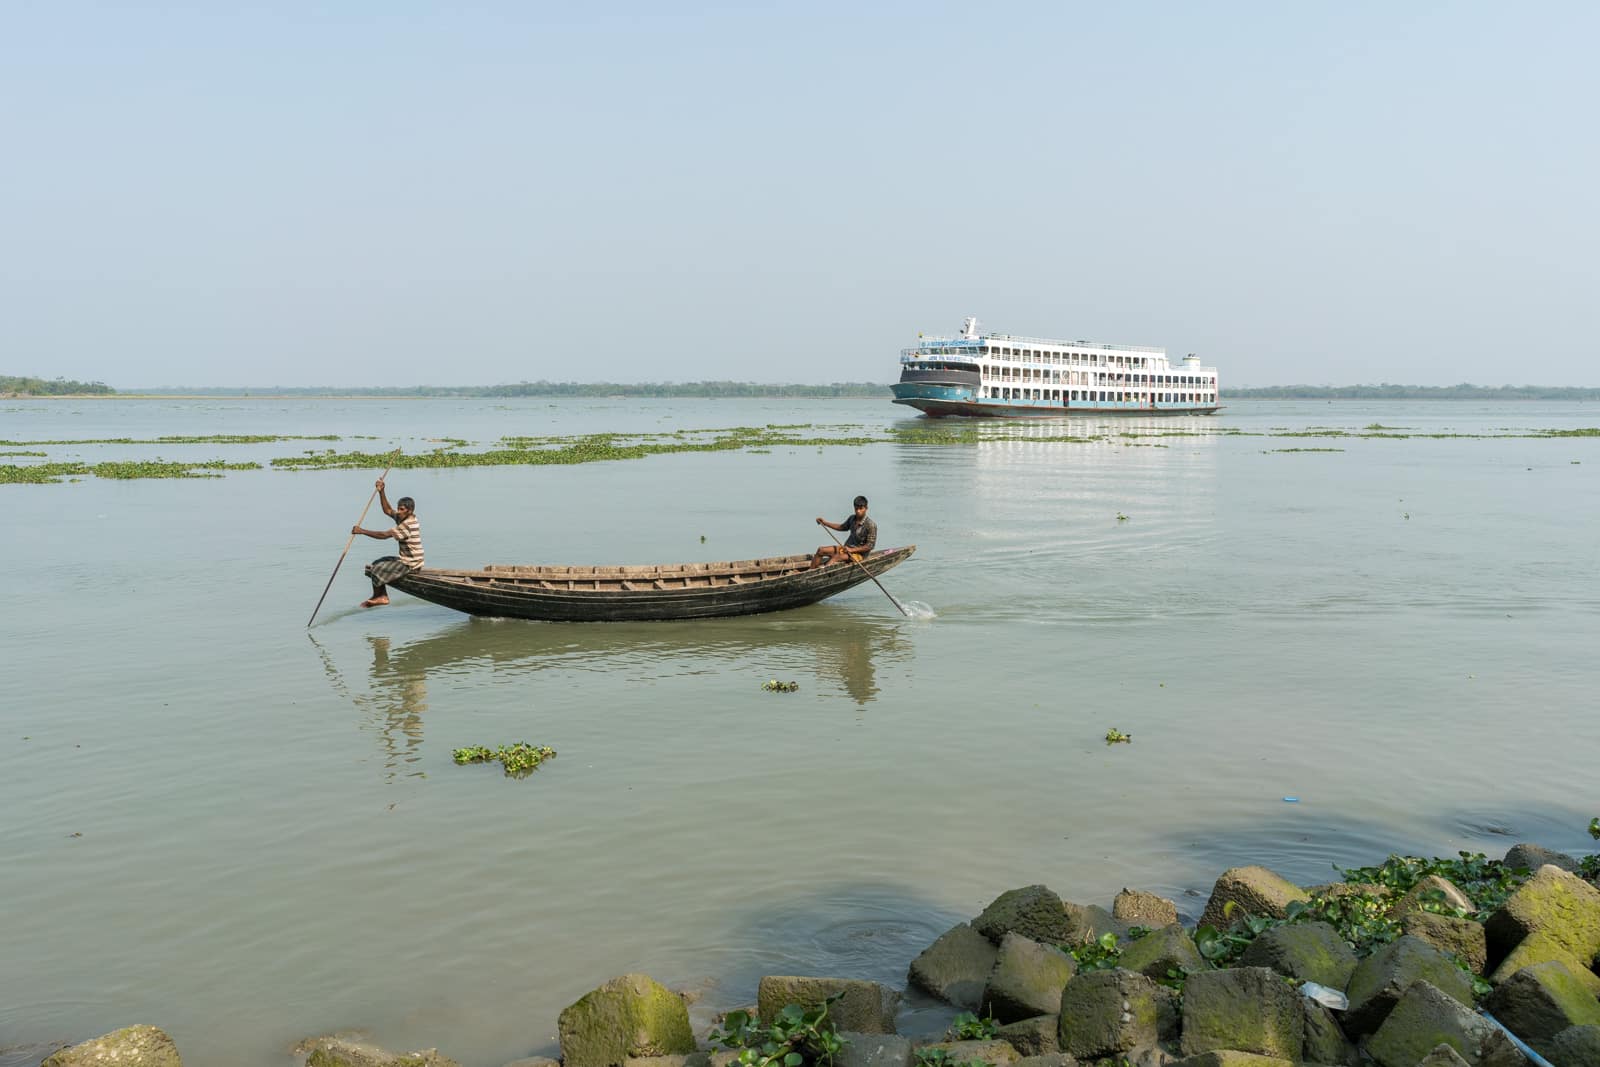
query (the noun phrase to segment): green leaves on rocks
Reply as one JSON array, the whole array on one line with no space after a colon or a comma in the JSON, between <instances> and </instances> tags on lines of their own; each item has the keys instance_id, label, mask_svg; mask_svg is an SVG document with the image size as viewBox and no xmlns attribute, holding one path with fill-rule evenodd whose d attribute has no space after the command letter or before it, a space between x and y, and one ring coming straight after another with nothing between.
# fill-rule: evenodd
<instances>
[{"instance_id":1,"label":"green leaves on rocks","mask_svg":"<svg viewBox=\"0 0 1600 1067\"><path fill-rule=\"evenodd\" d=\"M995 1037L1000 1023L990 1015L980 1019L974 1012L965 1011L957 1014L951 1023L947 1033L948 1038L953 1041L976 1040L987 1040Z\"/></svg>"},{"instance_id":2,"label":"green leaves on rocks","mask_svg":"<svg viewBox=\"0 0 1600 1067\"><path fill-rule=\"evenodd\" d=\"M829 1009L846 994L844 990L825 997L822 1003L809 1009L793 1004L785 1005L769 1023L762 1024L747 1011L739 1010L727 1013L720 1027L712 1030L708 1038L713 1044L739 1051L735 1062L745 1067L828 1067L844 1045L833 1020L829 1018Z\"/></svg>"},{"instance_id":3,"label":"green leaves on rocks","mask_svg":"<svg viewBox=\"0 0 1600 1067\"><path fill-rule=\"evenodd\" d=\"M1427 858L1393 855L1376 867L1346 869L1336 868L1347 882L1378 884L1398 895L1407 893L1430 874L1442 877L1464 892L1477 905L1477 912L1472 917L1482 923L1529 877L1528 872L1507 867L1502 861L1487 859L1484 854L1461 851L1457 859Z\"/></svg>"}]
</instances>

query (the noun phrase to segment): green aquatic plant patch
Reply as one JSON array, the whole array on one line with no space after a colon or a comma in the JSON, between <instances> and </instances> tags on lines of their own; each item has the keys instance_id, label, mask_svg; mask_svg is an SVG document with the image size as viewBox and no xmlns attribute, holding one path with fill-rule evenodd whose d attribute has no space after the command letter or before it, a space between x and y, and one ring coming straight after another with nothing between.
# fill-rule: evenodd
<instances>
[{"instance_id":1,"label":"green aquatic plant patch","mask_svg":"<svg viewBox=\"0 0 1600 1067\"><path fill-rule=\"evenodd\" d=\"M262 465L253 462L229 463L224 461L174 462L158 461L108 461L92 464L65 462L24 465L0 465L0 484L47 484L90 475L103 479L126 480L149 478L189 478L222 477L221 471L260 470Z\"/></svg>"},{"instance_id":2,"label":"green aquatic plant patch","mask_svg":"<svg viewBox=\"0 0 1600 1067\"><path fill-rule=\"evenodd\" d=\"M552 748L532 745L525 742L519 742L511 745L503 745L496 749L491 749L485 746L472 746L453 750L453 760L458 764L465 764L485 762L500 762L507 777L526 777L546 761L555 757L557 753Z\"/></svg>"},{"instance_id":3,"label":"green aquatic plant patch","mask_svg":"<svg viewBox=\"0 0 1600 1067\"><path fill-rule=\"evenodd\" d=\"M81 476L88 473L88 468L84 464L63 462L20 465L0 465L0 484L47 484L59 482L68 477Z\"/></svg>"},{"instance_id":4,"label":"green aquatic plant patch","mask_svg":"<svg viewBox=\"0 0 1600 1067\"><path fill-rule=\"evenodd\" d=\"M449 437L424 439L439 447L415 453L384 454L362 450L308 449L301 454L269 460L272 469L295 471L380 468L392 464L398 470L460 467L565 465L629 460L664 454L742 451L760 455L784 448L862 447L875 444L943 446L966 446L997 442L1019 445L1082 444L1119 441L1127 446L1168 447L1149 439L1206 437L1452 439L1600 437L1596 428L1517 430L1482 434L1408 433L1373 423L1361 431L1319 426L1296 430L1277 428L1262 432L1226 427L1119 431L1115 434L1034 434L1034 428L941 420L917 420L876 430L857 424L774 424L627 434L608 433L561 436L507 436L483 451L468 451L470 441ZM109 479L218 477L220 472L261 468L255 463L165 461L159 458L147 460L116 460L93 464L70 462L0 465L0 484L44 484L91 475ZM375 440L366 436L241 434L34 441L0 441L0 446L243 444L289 441ZM1339 447L1288 447L1267 452L1338 452ZM48 454L30 451L0 454L46 458Z\"/></svg>"},{"instance_id":5,"label":"green aquatic plant patch","mask_svg":"<svg viewBox=\"0 0 1600 1067\"><path fill-rule=\"evenodd\" d=\"M0 440L0 446L23 446L127 445L196 444L251 444L303 440L337 441L343 439L337 435L221 435L184 436L166 436L145 439L127 438L45 440L27 441Z\"/></svg>"},{"instance_id":6,"label":"green aquatic plant patch","mask_svg":"<svg viewBox=\"0 0 1600 1067\"><path fill-rule=\"evenodd\" d=\"M251 462L231 463L223 461L189 462L156 460L152 461L107 461L89 465L88 472L99 478L126 480L146 478L182 478L221 477L220 471L259 470L262 464Z\"/></svg>"}]
</instances>

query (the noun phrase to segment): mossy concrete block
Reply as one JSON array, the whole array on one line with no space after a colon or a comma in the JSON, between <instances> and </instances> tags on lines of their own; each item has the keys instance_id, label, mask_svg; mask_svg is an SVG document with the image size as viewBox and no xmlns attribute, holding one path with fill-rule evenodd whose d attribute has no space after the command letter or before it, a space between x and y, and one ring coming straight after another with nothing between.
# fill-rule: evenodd
<instances>
[{"instance_id":1,"label":"mossy concrete block","mask_svg":"<svg viewBox=\"0 0 1600 1067\"><path fill-rule=\"evenodd\" d=\"M758 1014L762 1023L769 1023L790 1003L809 1010L821 1004L830 996L842 994L841 998L829 1008L829 1017L837 1029L866 1033L895 1034L895 1018L900 1000L899 992L875 982L853 979L783 976L768 976L761 979L758 988Z\"/></svg>"},{"instance_id":2,"label":"mossy concrete block","mask_svg":"<svg viewBox=\"0 0 1600 1067\"><path fill-rule=\"evenodd\" d=\"M1472 978L1438 949L1416 937L1402 936L1358 963L1345 989L1351 1006L1343 1015L1342 1020L1347 1034L1358 1036L1376 1032L1400 998L1416 981L1426 981L1463 1004L1472 1004Z\"/></svg>"},{"instance_id":3,"label":"mossy concrete block","mask_svg":"<svg viewBox=\"0 0 1600 1067\"><path fill-rule=\"evenodd\" d=\"M1528 843L1519 843L1508 850L1503 860L1504 866L1514 869L1524 869L1530 872L1535 872L1545 865L1552 865L1566 871L1576 873L1580 868L1580 862L1567 854L1548 849L1536 844Z\"/></svg>"},{"instance_id":4,"label":"mossy concrete block","mask_svg":"<svg viewBox=\"0 0 1600 1067\"><path fill-rule=\"evenodd\" d=\"M1483 925L1469 918L1460 918L1419 911L1415 911L1405 916L1402 922L1403 932L1427 942L1447 955L1458 957L1470 967L1474 974L1484 975L1487 965L1487 944Z\"/></svg>"},{"instance_id":5,"label":"mossy concrete block","mask_svg":"<svg viewBox=\"0 0 1600 1067\"><path fill-rule=\"evenodd\" d=\"M1124 887L1114 898L1111 913L1112 917L1117 920L1154 929L1179 922L1175 902L1151 893Z\"/></svg>"},{"instance_id":6,"label":"mossy concrete block","mask_svg":"<svg viewBox=\"0 0 1600 1067\"><path fill-rule=\"evenodd\" d=\"M660 1056L632 1057L624 1061L623 1067L711 1067L712 1052L708 1050L698 1050L692 1053ZM549 1061L558 1067L560 1061Z\"/></svg>"},{"instance_id":7,"label":"mossy concrete block","mask_svg":"<svg viewBox=\"0 0 1600 1067\"><path fill-rule=\"evenodd\" d=\"M1123 939L1131 928L1132 924L1115 918L1110 911L1097 905L1081 905L1068 901L1062 903L1067 922L1067 932L1062 943L1071 946L1093 944L1108 932Z\"/></svg>"},{"instance_id":8,"label":"mossy concrete block","mask_svg":"<svg viewBox=\"0 0 1600 1067\"><path fill-rule=\"evenodd\" d=\"M1294 1059L1301 1055L1304 1039L1304 1013L1299 997L1283 978L1266 967L1240 967L1191 975L1184 983L1183 994L1181 1049L1186 1056L1215 1050L1233 1050Z\"/></svg>"},{"instance_id":9,"label":"mossy concrete block","mask_svg":"<svg viewBox=\"0 0 1600 1067\"><path fill-rule=\"evenodd\" d=\"M1300 999L1304 1015L1304 1040L1301 1057L1303 1061L1335 1067L1357 1067L1362 1061L1358 1050L1345 1034L1334 1014L1329 1008L1303 995Z\"/></svg>"},{"instance_id":10,"label":"mossy concrete block","mask_svg":"<svg viewBox=\"0 0 1600 1067\"><path fill-rule=\"evenodd\" d=\"M1265 867L1246 866L1228 869L1217 880L1200 920L1201 924L1224 930L1243 913L1258 917L1286 918L1288 905L1293 902L1309 900L1309 893ZM1237 905L1232 914L1226 914L1229 903Z\"/></svg>"},{"instance_id":11,"label":"mossy concrete block","mask_svg":"<svg viewBox=\"0 0 1600 1067\"><path fill-rule=\"evenodd\" d=\"M981 1006L984 988L995 965L999 951L994 943L966 922L946 932L911 962L908 974L910 984L950 1004L976 1012Z\"/></svg>"},{"instance_id":12,"label":"mossy concrete block","mask_svg":"<svg viewBox=\"0 0 1600 1067\"><path fill-rule=\"evenodd\" d=\"M685 1054L696 1051L686 1006L680 997L645 974L630 974L613 978L564 1009L558 1018L558 1032L564 1067L618 1067L628 1058Z\"/></svg>"},{"instance_id":13,"label":"mossy concrete block","mask_svg":"<svg viewBox=\"0 0 1600 1067\"><path fill-rule=\"evenodd\" d=\"M1159 1037L1161 1005L1166 1003L1162 988L1145 976L1121 968L1078 974L1064 988L1059 1019L1058 1044L1061 1051L1083 1060L1115 1055L1137 1048L1155 1045Z\"/></svg>"},{"instance_id":14,"label":"mossy concrete block","mask_svg":"<svg viewBox=\"0 0 1600 1067\"><path fill-rule=\"evenodd\" d=\"M1390 908L1391 917L1399 920L1410 914L1424 911L1424 905L1431 902L1452 909L1463 911L1470 914L1476 910L1476 905L1463 891L1452 882L1438 875L1428 875L1420 880Z\"/></svg>"},{"instance_id":15,"label":"mossy concrete block","mask_svg":"<svg viewBox=\"0 0 1600 1067\"><path fill-rule=\"evenodd\" d=\"M1014 1062L1011 1067L1079 1067L1078 1062L1073 1056L1058 1052L1025 1057Z\"/></svg>"},{"instance_id":16,"label":"mossy concrete block","mask_svg":"<svg viewBox=\"0 0 1600 1067\"><path fill-rule=\"evenodd\" d=\"M1175 1045L1180 1036L1182 1021L1182 996L1179 991L1165 985L1158 984L1156 996L1158 1041Z\"/></svg>"},{"instance_id":17,"label":"mossy concrete block","mask_svg":"<svg viewBox=\"0 0 1600 1067\"><path fill-rule=\"evenodd\" d=\"M1549 961L1524 968L1497 987L1486 1001L1485 1007L1497 1019L1536 1050L1548 1057L1552 1054L1552 1038L1572 1026L1600 1025L1600 1002L1563 962Z\"/></svg>"},{"instance_id":18,"label":"mossy concrete block","mask_svg":"<svg viewBox=\"0 0 1600 1067\"><path fill-rule=\"evenodd\" d=\"M844 1041L844 1048L833 1058L834 1067L909 1067L913 1057L911 1040L896 1034L874 1034L845 1031L840 1031L839 1035Z\"/></svg>"},{"instance_id":19,"label":"mossy concrete block","mask_svg":"<svg viewBox=\"0 0 1600 1067\"><path fill-rule=\"evenodd\" d=\"M1169 972L1197 972L1210 967L1198 950L1191 934L1181 925L1174 923L1152 931L1143 937L1124 944L1119 966L1145 975L1159 981L1169 977Z\"/></svg>"},{"instance_id":20,"label":"mossy concrete block","mask_svg":"<svg viewBox=\"0 0 1600 1067\"><path fill-rule=\"evenodd\" d=\"M1058 1026L1058 1013L1052 1013L1010 1023L999 1027L995 1036L1012 1044L1023 1058L1035 1058L1059 1052Z\"/></svg>"},{"instance_id":21,"label":"mossy concrete block","mask_svg":"<svg viewBox=\"0 0 1600 1067\"><path fill-rule=\"evenodd\" d=\"M1561 1064L1600 1064L1600 1026L1582 1025L1572 1027L1556 1035L1552 1042L1551 1062Z\"/></svg>"},{"instance_id":22,"label":"mossy concrete block","mask_svg":"<svg viewBox=\"0 0 1600 1067\"><path fill-rule=\"evenodd\" d=\"M1006 933L1014 932L1044 944L1068 944L1069 923L1060 897L1042 884L1004 891L973 922L973 927L997 946Z\"/></svg>"},{"instance_id":23,"label":"mossy concrete block","mask_svg":"<svg viewBox=\"0 0 1600 1067\"><path fill-rule=\"evenodd\" d=\"M1235 1050L1216 1050L1185 1057L1171 1062L1167 1067L1298 1067L1296 1060Z\"/></svg>"},{"instance_id":24,"label":"mossy concrete block","mask_svg":"<svg viewBox=\"0 0 1600 1067\"><path fill-rule=\"evenodd\" d=\"M1045 945L1013 932L1005 935L999 947L997 959L983 995L984 1010L1001 1023L1011 1023L1035 1016L1059 1012L1062 990L1077 971L1076 960L1052 945Z\"/></svg>"},{"instance_id":25,"label":"mossy concrete block","mask_svg":"<svg viewBox=\"0 0 1600 1067\"><path fill-rule=\"evenodd\" d=\"M1530 934L1541 933L1561 944L1572 955L1581 960L1591 960L1600 949L1600 891L1575 875L1547 864L1508 897L1504 905L1489 918L1485 925L1491 960L1503 958Z\"/></svg>"},{"instance_id":26,"label":"mossy concrete block","mask_svg":"<svg viewBox=\"0 0 1600 1067\"><path fill-rule=\"evenodd\" d=\"M1489 1038L1498 1032L1494 1026L1468 1006L1425 981L1417 981L1407 990L1366 1045L1366 1052L1385 1067L1412 1067L1438 1045L1447 1044L1471 1063L1477 1063Z\"/></svg>"},{"instance_id":27,"label":"mossy concrete block","mask_svg":"<svg viewBox=\"0 0 1600 1067\"><path fill-rule=\"evenodd\" d=\"M305 1067L460 1067L457 1062L433 1049L420 1050L407 1053L398 1053L365 1043L325 1036L302 1043L296 1050L306 1055Z\"/></svg>"},{"instance_id":28,"label":"mossy concrete block","mask_svg":"<svg viewBox=\"0 0 1600 1067\"><path fill-rule=\"evenodd\" d=\"M1241 965L1270 968L1279 974L1301 981L1311 981L1339 990L1344 990L1357 964L1357 956L1331 924L1320 922L1281 925L1265 931L1250 944L1240 958Z\"/></svg>"},{"instance_id":29,"label":"mossy concrete block","mask_svg":"<svg viewBox=\"0 0 1600 1067\"><path fill-rule=\"evenodd\" d=\"M1596 976L1580 959L1571 953L1561 939L1540 932L1528 935L1488 976L1491 985L1499 986L1525 968L1541 963L1555 961L1564 963L1577 979L1596 995L1600 997L1600 976Z\"/></svg>"},{"instance_id":30,"label":"mossy concrete block","mask_svg":"<svg viewBox=\"0 0 1600 1067\"><path fill-rule=\"evenodd\" d=\"M1011 1044L1001 1039L936 1042L920 1046L918 1049L943 1050L950 1062L958 1064L979 1061L997 1067L1006 1067L1016 1062L1021 1058Z\"/></svg>"},{"instance_id":31,"label":"mossy concrete block","mask_svg":"<svg viewBox=\"0 0 1600 1067\"><path fill-rule=\"evenodd\" d=\"M40 1067L97 1067L113 1065L120 1067L181 1067L181 1058L171 1038L157 1026L141 1024L124 1028L62 1050L44 1059Z\"/></svg>"}]
</instances>

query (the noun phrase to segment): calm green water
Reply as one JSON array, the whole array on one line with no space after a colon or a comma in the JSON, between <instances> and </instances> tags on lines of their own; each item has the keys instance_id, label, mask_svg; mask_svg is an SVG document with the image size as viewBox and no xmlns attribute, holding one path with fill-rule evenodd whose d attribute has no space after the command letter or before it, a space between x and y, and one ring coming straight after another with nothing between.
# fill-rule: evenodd
<instances>
[{"instance_id":1,"label":"calm green water","mask_svg":"<svg viewBox=\"0 0 1600 1067\"><path fill-rule=\"evenodd\" d=\"M8 573L0 718L0 894L9 915L0 999L0 1058L36 1063L38 1047L145 1021L168 1028L190 1064L281 1065L299 1037L354 1028L391 1047L434 1045L472 1067L553 1051L556 1014L594 984L631 969L707 990L699 1015L750 1000L761 973L846 973L900 983L911 956L1006 888L1042 881L1072 900L1105 903L1124 884L1171 895L1193 916L1223 867L1258 861L1306 883L1394 850L1501 852L1517 839L1584 851L1593 798L1600 438L1314 439L1219 434L1381 424L1421 433L1494 434L1600 425L1592 404L1306 404L1237 402L1220 417L1109 424L1202 435L1052 444L1067 424L1004 426L1007 439L960 446L879 445L660 456L624 463L402 472L392 487L417 498L430 563L636 563L745 558L815 547L814 515L842 518L854 493L869 494L883 545L918 543L918 556L884 578L895 596L932 605L936 620L904 620L870 583L813 609L706 623L579 626L472 620L403 596L381 612L353 611L378 542L358 542L313 630L304 626L376 472L240 472L221 479L0 486ZM12 440L254 433L376 435L360 447L428 449L428 439L809 423L878 429L907 420L883 402L204 400L0 403L0 438ZM253 446L52 446L51 458L271 459L328 442ZM558 759L523 782L450 762L452 747L519 740L555 747ZM769 677L799 681L797 694L762 692ZM1113 725L1135 742L1107 748Z\"/></svg>"}]
</instances>

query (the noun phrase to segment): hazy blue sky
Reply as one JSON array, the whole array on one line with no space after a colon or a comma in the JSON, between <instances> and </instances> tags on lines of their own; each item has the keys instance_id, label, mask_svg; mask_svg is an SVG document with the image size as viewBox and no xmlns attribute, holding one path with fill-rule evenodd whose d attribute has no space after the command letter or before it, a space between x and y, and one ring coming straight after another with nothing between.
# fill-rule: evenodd
<instances>
[{"instance_id":1,"label":"hazy blue sky","mask_svg":"<svg viewBox=\"0 0 1600 1067\"><path fill-rule=\"evenodd\" d=\"M524 380L893 381L899 347L975 315L994 330L1199 351L1232 385L1360 382L1600 385L1600 62L1600 3L1551 3L537 4L0 2L0 372L99 379L116 386L485 384Z\"/></svg>"}]
</instances>

